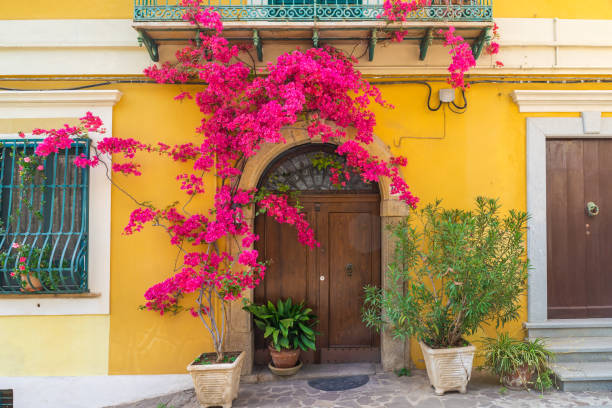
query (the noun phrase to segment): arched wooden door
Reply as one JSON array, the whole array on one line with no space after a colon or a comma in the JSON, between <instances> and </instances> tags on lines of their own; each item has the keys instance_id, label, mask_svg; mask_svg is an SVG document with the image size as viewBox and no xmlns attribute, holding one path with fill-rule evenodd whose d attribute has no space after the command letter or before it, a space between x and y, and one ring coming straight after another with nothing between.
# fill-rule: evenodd
<instances>
[{"instance_id":1,"label":"arched wooden door","mask_svg":"<svg viewBox=\"0 0 612 408\"><path fill-rule=\"evenodd\" d=\"M295 229L287 225L281 225L264 215L258 216L255 221L255 229L260 238L256 246L261 258L271 261L264 280L255 290L255 302L260 303L291 297L295 301L303 301L314 310L319 318L317 352L302 353L302 361L318 363L345 362L376 362L380 360L380 336L374 331L367 328L361 321L361 310L363 303L363 287L369 284L380 285L380 219L378 186L362 182L358 175L352 175L346 186L339 190L330 184L328 170L317 170L312 163L313 158L325 155L336 156L332 145L311 144L288 151L271 164L262 177L260 186L270 190L278 190L279 184L299 192L298 199L321 246L312 250L298 243ZM255 330L255 363L266 364L269 358L262 333Z\"/></svg>"}]
</instances>

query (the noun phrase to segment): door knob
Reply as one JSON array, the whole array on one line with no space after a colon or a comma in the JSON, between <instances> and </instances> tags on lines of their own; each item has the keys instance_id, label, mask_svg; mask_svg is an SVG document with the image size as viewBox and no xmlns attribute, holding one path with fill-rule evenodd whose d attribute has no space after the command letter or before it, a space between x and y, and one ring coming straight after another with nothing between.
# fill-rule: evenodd
<instances>
[{"instance_id":1,"label":"door knob","mask_svg":"<svg viewBox=\"0 0 612 408\"><path fill-rule=\"evenodd\" d=\"M599 209L598 205L593 202L588 202L586 205L586 212L589 217L593 217L599 214L600 209Z\"/></svg>"},{"instance_id":2,"label":"door knob","mask_svg":"<svg viewBox=\"0 0 612 408\"><path fill-rule=\"evenodd\" d=\"M345 268L347 276L351 277L352 275L353 269L353 265L350 263L348 263Z\"/></svg>"}]
</instances>

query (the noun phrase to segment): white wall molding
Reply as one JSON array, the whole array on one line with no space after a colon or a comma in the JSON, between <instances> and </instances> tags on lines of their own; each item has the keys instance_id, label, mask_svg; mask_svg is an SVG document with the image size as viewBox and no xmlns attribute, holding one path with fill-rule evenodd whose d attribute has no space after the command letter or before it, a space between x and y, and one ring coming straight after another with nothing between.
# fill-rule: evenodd
<instances>
[{"instance_id":1,"label":"white wall molding","mask_svg":"<svg viewBox=\"0 0 612 408\"><path fill-rule=\"evenodd\" d=\"M145 49L138 46L137 33L132 27L133 21L128 19L70 20L0 20L0 75L140 75L144 69L152 64ZM521 74L612 75L612 25L609 20L577 20L526 18L503 18L495 20L500 27L500 39L501 51L498 56L483 55L478 61L478 66L471 71L475 74L495 75ZM368 62L366 57L361 59L359 67L364 73L373 75L446 74L449 61L448 50L436 40L425 61L418 61L419 47L418 41L408 41L377 48L374 62ZM264 43L264 57L278 55L279 50L294 49L297 43ZM177 45L161 45L160 50L162 60L172 58ZM503 68L494 68L496 59L505 63ZM334 44L350 50L354 45Z\"/></svg>"},{"instance_id":2,"label":"white wall molding","mask_svg":"<svg viewBox=\"0 0 612 408\"><path fill-rule=\"evenodd\" d=\"M101 294L97 297L77 298L37 298L32 296L15 299L0 299L0 315L66 315L109 314L110 292L110 248L111 186L106 176L104 165L90 169L89 206L89 257L88 284L90 292ZM34 119L47 118L80 118L88 111L101 118L107 131L103 134L90 133L90 137L95 141L112 136L112 110L115 103L119 101L121 94L118 90L79 90L75 91L32 91L22 92L0 91L0 119L30 118ZM0 138L15 138L16 135L0 135Z\"/></svg>"},{"instance_id":3,"label":"white wall molding","mask_svg":"<svg viewBox=\"0 0 612 408\"><path fill-rule=\"evenodd\" d=\"M612 111L612 90L515 90L512 94L513 101L519 106L519 112L585 112L589 111L600 112L608 112Z\"/></svg>"},{"instance_id":4,"label":"white wall molding","mask_svg":"<svg viewBox=\"0 0 612 408\"><path fill-rule=\"evenodd\" d=\"M594 131L595 127L594 122L596 115L588 115L578 118L527 118L526 145L527 211L529 215L527 235L528 256L532 267L529 272L528 283L528 322L541 322L547 320L547 227L546 166L546 138L612 138L612 118L600 118L599 132ZM586 133L584 128L589 129L592 133Z\"/></svg>"},{"instance_id":5,"label":"white wall molding","mask_svg":"<svg viewBox=\"0 0 612 408\"><path fill-rule=\"evenodd\" d=\"M0 91L0 112L6 111L14 113L16 108L20 109L28 107L40 107L45 109L62 106L72 107L76 106L80 107L84 106L95 107L111 107L115 105L121 97L121 92L114 90L80 90L78 91L51 90L47 91L21 91L17 92L5 91Z\"/></svg>"},{"instance_id":6,"label":"white wall molding","mask_svg":"<svg viewBox=\"0 0 612 408\"><path fill-rule=\"evenodd\" d=\"M187 374L175 374L173 375L130 375L57 377L0 377L0 389L14 389L14 406L22 408L38 408L42 407L51 408L99 408L117 405L177 392L194 387L191 377Z\"/></svg>"}]
</instances>

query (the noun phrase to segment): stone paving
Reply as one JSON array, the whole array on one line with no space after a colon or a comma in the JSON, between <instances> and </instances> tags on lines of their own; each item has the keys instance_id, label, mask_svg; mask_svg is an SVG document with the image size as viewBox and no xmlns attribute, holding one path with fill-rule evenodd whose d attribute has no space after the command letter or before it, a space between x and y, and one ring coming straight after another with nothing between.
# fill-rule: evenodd
<instances>
[{"instance_id":1,"label":"stone paving","mask_svg":"<svg viewBox=\"0 0 612 408\"><path fill-rule=\"evenodd\" d=\"M573 407L601 407L612 408L612 392L584 392L576 393L553 391L542 394L531 391L511 391L503 389L494 379L476 372L473 376L467 394L449 393L442 397L435 396L424 371L417 371L410 377L399 377L392 373L382 373L370 376L370 381L363 386L350 390L338 392L320 391L310 387L305 380L300 380L251 384L241 384L239 395L232 407L267 408L329 408L333 407L354 408L406 408L410 407L429 408L475 408L486 407L490 408ZM124 405L114 408L199 408L193 389L174 394Z\"/></svg>"}]
</instances>

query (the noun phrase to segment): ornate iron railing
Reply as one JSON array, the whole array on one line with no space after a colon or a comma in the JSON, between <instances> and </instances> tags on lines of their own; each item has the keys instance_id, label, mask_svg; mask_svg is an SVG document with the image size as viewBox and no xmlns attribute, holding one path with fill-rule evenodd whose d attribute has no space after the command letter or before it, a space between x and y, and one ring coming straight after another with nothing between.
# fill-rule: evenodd
<instances>
[{"instance_id":1,"label":"ornate iron railing","mask_svg":"<svg viewBox=\"0 0 612 408\"><path fill-rule=\"evenodd\" d=\"M358 21L377 20L382 13L384 0L203 0L203 7L214 7L221 15L225 21L345 21ZM411 21L492 21L492 0L433 0L430 6L419 9L410 15ZM134 22L160 22L181 21L184 10L179 4L179 0L135 0L134 17Z\"/></svg>"},{"instance_id":2,"label":"ornate iron railing","mask_svg":"<svg viewBox=\"0 0 612 408\"><path fill-rule=\"evenodd\" d=\"M70 149L48 156L43 162L43 167L29 180L20 177L20 160L32 154L40 140L24 139L0 140L0 219L2 223L0 230L0 293L24 293L28 291L62 293L77 293L89 291L87 287L89 171L73 165L74 158L82 154L89 155L89 144L85 141L76 141ZM22 264L26 273L18 273Z\"/></svg>"}]
</instances>

